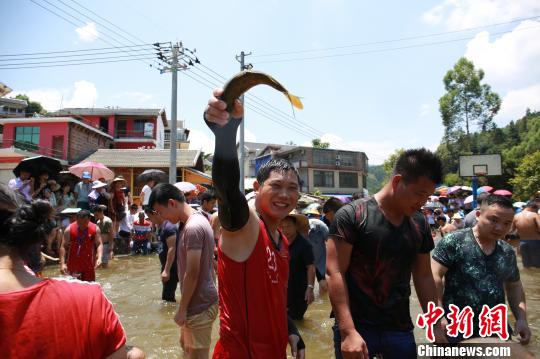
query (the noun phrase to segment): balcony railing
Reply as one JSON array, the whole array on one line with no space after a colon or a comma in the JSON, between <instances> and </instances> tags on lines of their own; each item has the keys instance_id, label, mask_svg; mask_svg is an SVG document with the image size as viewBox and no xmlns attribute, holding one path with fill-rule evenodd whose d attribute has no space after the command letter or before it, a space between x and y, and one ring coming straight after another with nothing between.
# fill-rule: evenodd
<instances>
[{"instance_id":1,"label":"balcony railing","mask_svg":"<svg viewBox=\"0 0 540 359\"><path fill-rule=\"evenodd\" d=\"M4 139L0 141L0 148L5 148L14 147L14 148L33 153L47 156L65 160L67 159L65 154L64 154L63 150L59 150L50 148L42 147L32 143L23 141L9 140Z\"/></svg>"},{"instance_id":2,"label":"balcony railing","mask_svg":"<svg viewBox=\"0 0 540 359\"><path fill-rule=\"evenodd\" d=\"M115 138L139 138L150 139L154 139L154 138L153 134L147 133L144 132L146 131L126 130L116 130L115 133Z\"/></svg>"}]
</instances>

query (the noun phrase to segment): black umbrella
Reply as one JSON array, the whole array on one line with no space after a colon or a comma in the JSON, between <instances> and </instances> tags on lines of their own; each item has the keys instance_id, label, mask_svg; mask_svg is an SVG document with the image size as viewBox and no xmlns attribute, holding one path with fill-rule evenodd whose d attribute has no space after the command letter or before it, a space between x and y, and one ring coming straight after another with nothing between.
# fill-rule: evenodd
<instances>
[{"instance_id":1,"label":"black umbrella","mask_svg":"<svg viewBox=\"0 0 540 359\"><path fill-rule=\"evenodd\" d=\"M68 184L73 188L81 179L77 176L68 171L62 171L58 173L57 181L59 184L64 185Z\"/></svg>"},{"instance_id":2,"label":"black umbrella","mask_svg":"<svg viewBox=\"0 0 540 359\"><path fill-rule=\"evenodd\" d=\"M141 183L145 183L149 181L150 180L154 180L157 182L168 182L168 176L164 171L156 169L148 169L143 172L139 175L137 177L137 182Z\"/></svg>"},{"instance_id":3,"label":"black umbrella","mask_svg":"<svg viewBox=\"0 0 540 359\"><path fill-rule=\"evenodd\" d=\"M62 169L62 166L59 160L50 157L39 155L41 156L37 156L24 159L13 169L13 173L19 178L21 171L25 171L30 172L33 177L37 178L41 173L45 172L49 173L50 178L55 178Z\"/></svg>"}]
</instances>

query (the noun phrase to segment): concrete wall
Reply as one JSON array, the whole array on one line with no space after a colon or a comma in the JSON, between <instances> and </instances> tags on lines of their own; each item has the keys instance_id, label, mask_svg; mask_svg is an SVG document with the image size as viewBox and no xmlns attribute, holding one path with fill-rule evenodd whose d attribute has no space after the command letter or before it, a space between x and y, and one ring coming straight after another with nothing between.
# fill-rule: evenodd
<instances>
[{"instance_id":1,"label":"concrete wall","mask_svg":"<svg viewBox=\"0 0 540 359\"><path fill-rule=\"evenodd\" d=\"M49 123L9 124L4 124L3 146L4 148L11 147L15 138L15 127L40 127L39 142L39 151L35 151L45 155L52 156L63 159L67 158L69 137L68 130L68 122L57 122L53 123ZM53 136L64 136L63 150L61 156L52 152L53 146Z\"/></svg>"},{"instance_id":2,"label":"concrete wall","mask_svg":"<svg viewBox=\"0 0 540 359\"><path fill-rule=\"evenodd\" d=\"M82 156L100 148L109 148L113 141L109 138L105 137L90 130L74 123L70 123L69 132L68 161L78 160Z\"/></svg>"}]
</instances>

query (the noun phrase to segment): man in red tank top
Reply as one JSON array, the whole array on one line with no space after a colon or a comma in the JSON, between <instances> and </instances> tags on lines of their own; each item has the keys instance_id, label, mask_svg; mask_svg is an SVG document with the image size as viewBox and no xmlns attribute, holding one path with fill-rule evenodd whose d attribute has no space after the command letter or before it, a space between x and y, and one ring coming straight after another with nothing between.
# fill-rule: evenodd
<instances>
[{"instance_id":1,"label":"man in red tank top","mask_svg":"<svg viewBox=\"0 0 540 359\"><path fill-rule=\"evenodd\" d=\"M103 247L99 227L90 222L90 212L87 210L81 210L77 215L77 220L69 225L64 232L64 236L62 245L60 249L60 267L62 274L68 274L83 281L95 281L95 269L101 264ZM68 259L66 265L65 257L66 251L69 251Z\"/></svg>"},{"instance_id":2,"label":"man in red tank top","mask_svg":"<svg viewBox=\"0 0 540 359\"><path fill-rule=\"evenodd\" d=\"M293 323L287 318L288 242L278 229L279 224L296 205L299 195L299 176L294 167L286 160L272 160L260 168L254 188L257 193L254 210L249 208L244 194L239 191L239 166L236 149L236 132L243 115L243 109L238 99L229 116L224 102L218 99L223 90L215 90L204 115L206 122L216 137L212 176L219 200L219 218L222 228L219 244L218 271L220 318L220 338L213 352L213 359L235 358L280 359L286 358L287 341L291 343L292 356L299 358L304 356L303 343L298 345L300 338Z\"/></svg>"}]
</instances>

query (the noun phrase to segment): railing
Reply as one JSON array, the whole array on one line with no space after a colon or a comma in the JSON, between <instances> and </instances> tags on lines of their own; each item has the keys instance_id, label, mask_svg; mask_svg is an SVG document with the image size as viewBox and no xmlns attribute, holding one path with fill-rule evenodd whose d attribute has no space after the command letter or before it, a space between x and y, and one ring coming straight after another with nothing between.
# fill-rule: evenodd
<instances>
[{"instance_id":1,"label":"railing","mask_svg":"<svg viewBox=\"0 0 540 359\"><path fill-rule=\"evenodd\" d=\"M154 137L152 132L152 134L146 133L145 135L145 131L125 130L117 130L116 129L114 138L138 138L153 139Z\"/></svg>"},{"instance_id":2,"label":"railing","mask_svg":"<svg viewBox=\"0 0 540 359\"><path fill-rule=\"evenodd\" d=\"M19 141L8 139L2 139L0 142L0 148L6 148L13 147L21 150L51 157L64 160L68 158L66 156L63 151L64 150L59 150L50 148L42 147L32 143L23 141Z\"/></svg>"}]
</instances>

